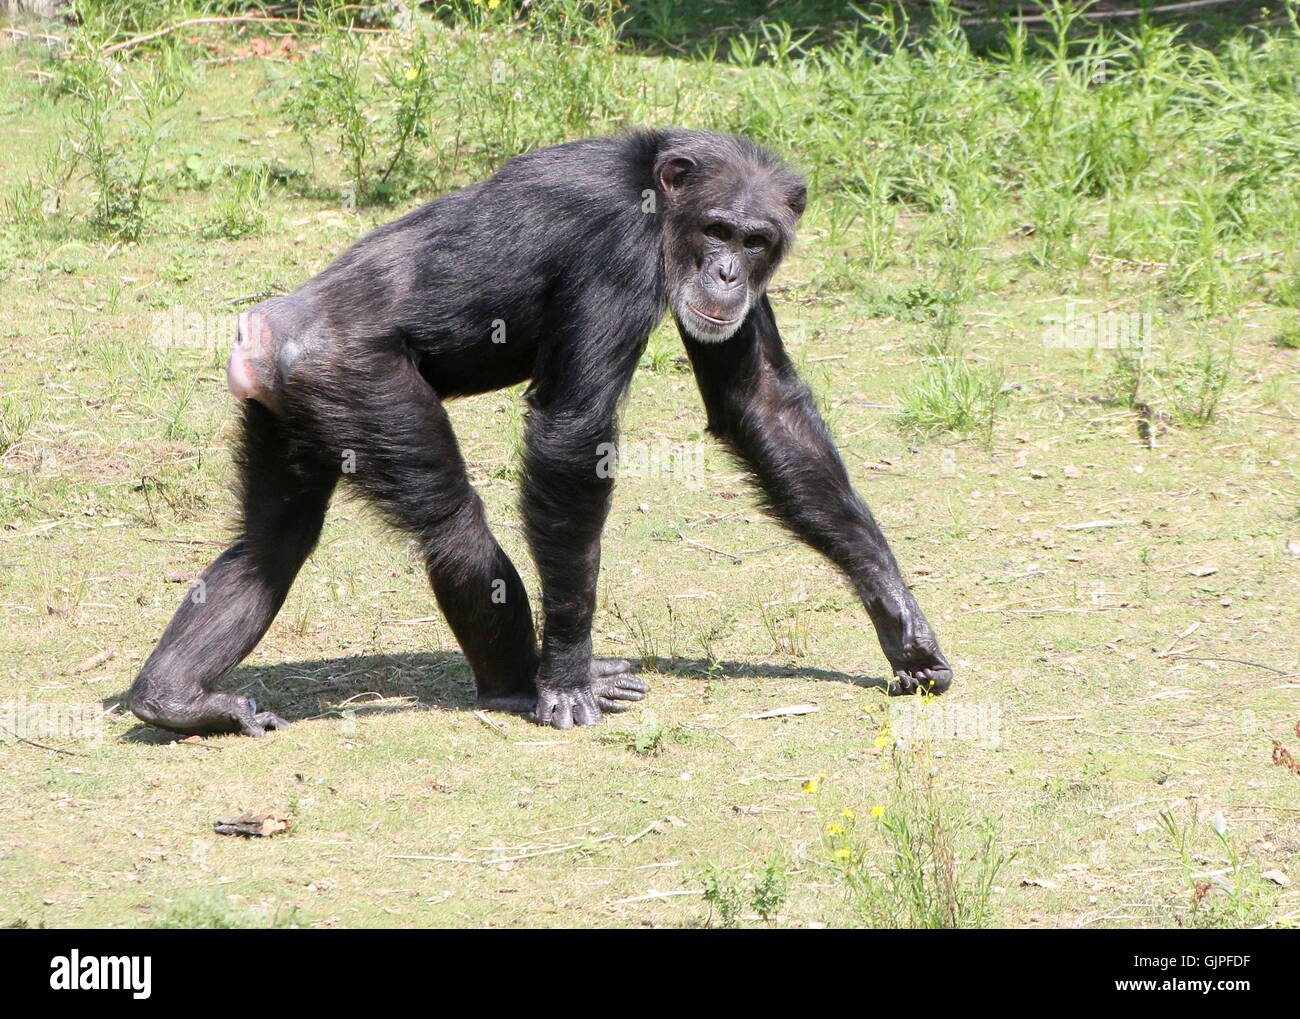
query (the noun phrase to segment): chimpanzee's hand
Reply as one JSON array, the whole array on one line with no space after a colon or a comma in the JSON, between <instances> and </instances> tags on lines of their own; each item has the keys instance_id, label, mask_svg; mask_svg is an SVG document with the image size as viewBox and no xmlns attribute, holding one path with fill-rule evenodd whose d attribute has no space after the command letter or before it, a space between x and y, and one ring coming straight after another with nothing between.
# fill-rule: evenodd
<instances>
[{"instance_id":1,"label":"chimpanzee's hand","mask_svg":"<svg viewBox=\"0 0 1300 1019\"><path fill-rule=\"evenodd\" d=\"M891 657L894 675L888 691L890 695L907 695L919 692L940 695L950 687L953 677L952 668L935 643L915 643L904 647L898 658Z\"/></svg>"},{"instance_id":2,"label":"chimpanzee's hand","mask_svg":"<svg viewBox=\"0 0 1300 1019\"><path fill-rule=\"evenodd\" d=\"M952 668L938 645L937 639L921 611L909 596L904 602L899 618L877 621L877 631L883 650L891 665L894 677L888 688L889 695L908 695L920 692L940 695L950 687L953 677Z\"/></svg>"},{"instance_id":3,"label":"chimpanzee's hand","mask_svg":"<svg viewBox=\"0 0 1300 1019\"><path fill-rule=\"evenodd\" d=\"M533 712L534 719L542 724L549 724L558 729L599 724L603 711L620 712L628 710L633 702L641 700L649 690L649 685L632 673L630 663L625 660L591 659L588 683L576 686L560 686L547 683L539 672L537 682L537 700Z\"/></svg>"}]
</instances>

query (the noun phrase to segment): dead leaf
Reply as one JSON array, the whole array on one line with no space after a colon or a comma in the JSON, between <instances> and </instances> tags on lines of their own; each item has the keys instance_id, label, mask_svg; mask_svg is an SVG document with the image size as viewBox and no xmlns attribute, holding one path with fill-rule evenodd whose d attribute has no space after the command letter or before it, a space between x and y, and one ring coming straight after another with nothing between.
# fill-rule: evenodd
<instances>
[{"instance_id":1,"label":"dead leaf","mask_svg":"<svg viewBox=\"0 0 1300 1019\"><path fill-rule=\"evenodd\" d=\"M1300 762L1296 761L1289 749L1279 741L1273 739L1272 764L1283 767L1297 775L1300 775ZM1300 730L1300 722L1296 729ZM1296 733L1300 736L1300 731Z\"/></svg>"},{"instance_id":2,"label":"dead leaf","mask_svg":"<svg viewBox=\"0 0 1300 1019\"><path fill-rule=\"evenodd\" d=\"M1207 577L1216 574L1220 568L1213 565L1205 565L1207 566L1194 567L1187 570L1188 574L1197 577Z\"/></svg>"},{"instance_id":3,"label":"dead leaf","mask_svg":"<svg viewBox=\"0 0 1300 1019\"><path fill-rule=\"evenodd\" d=\"M1041 887L1047 889L1055 889L1059 888L1058 883L1050 879L1042 878L1026 878L1021 881L1021 886L1032 886Z\"/></svg>"},{"instance_id":4,"label":"dead leaf","mask_svg":"<svg viewBox=\"0 0 1300 1019\"><path fill-rule=\"evenodd\" d=\"M1277 869L1271 869L1261 873L1261 877L1283 887L1289 887L1291 883L1290 878L1284 873Z\"/></svg>"},{"instance_id":5,"label":"dead leaf","mask_svg":"<svg viewBox=\"0 0 1300 1019\"><path fill-rule=\"evenodd\" d=\"M264 814L246 813L234 818L220 819L214 822L213 829L216 834L247 837L268 837L288 831L292 824L292 814Z\"/></svg>"}]
</instances>

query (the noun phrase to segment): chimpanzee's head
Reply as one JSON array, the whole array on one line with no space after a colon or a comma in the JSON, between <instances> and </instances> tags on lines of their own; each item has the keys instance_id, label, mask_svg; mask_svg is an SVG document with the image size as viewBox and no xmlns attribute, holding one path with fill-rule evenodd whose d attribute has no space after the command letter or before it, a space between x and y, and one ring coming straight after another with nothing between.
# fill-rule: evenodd
<instances>
[{"instance_id":1,"label":"chimpanzee's head","mask_svg":"<svg viewBox=\"0 0 1300 1019\"><path fill-rule=\"evenodd\" d=\"M744 139L722 134L693 134L678 140L671 137L655 162L655 179L664 199L664 255L670 307L682 330L701 342L722 342L733 336L764 291L778 263L792 243L794 227L806 204L806 184L771 154Z\"/></svg>"}]
</instances>

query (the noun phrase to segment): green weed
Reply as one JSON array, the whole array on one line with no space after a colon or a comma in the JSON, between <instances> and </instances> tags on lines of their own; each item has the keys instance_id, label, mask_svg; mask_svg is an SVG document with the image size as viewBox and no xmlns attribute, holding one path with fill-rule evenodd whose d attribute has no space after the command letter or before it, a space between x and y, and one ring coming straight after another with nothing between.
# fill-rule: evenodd
<instances>
[{"instance_id":1,"label":"green weed","mask_svg":"<svg viewBox=\"0 0 1300 1019\"><path fill-rule=\"evenodd\" d=\"M891 755L891 790L886 803L871 807L864 818L857 809L844 808L823 812L823 844L829 867L841 884L852 908L866 926L885 928L955 928L988 926L993 922L992 897L994 882L1009 858L1001 848L998 825L973 813L939 789L935 764L925 744L906 749L895 743ZM819 793L821 780L810 781L810 792Z\"/></svg>"}]
</instances>

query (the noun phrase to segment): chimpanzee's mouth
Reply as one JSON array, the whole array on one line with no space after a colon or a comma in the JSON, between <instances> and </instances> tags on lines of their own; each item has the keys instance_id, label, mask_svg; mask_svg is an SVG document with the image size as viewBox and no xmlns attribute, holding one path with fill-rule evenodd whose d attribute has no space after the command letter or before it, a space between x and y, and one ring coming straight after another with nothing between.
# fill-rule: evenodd
<instances>
[{"instance_id":1,"label":"chimpanzee's mouth","mask_svg":"<svg viewBox=\"0 0 1300 1019\"><path fill-rule=\"evenodd\" d=\"M740 320L738 316L728 319L721 319L704 313L695 307L687 304L688 310L698 317L710 323L720 327L730 327L737 324Z\"/></svg>"}]
</instances>

